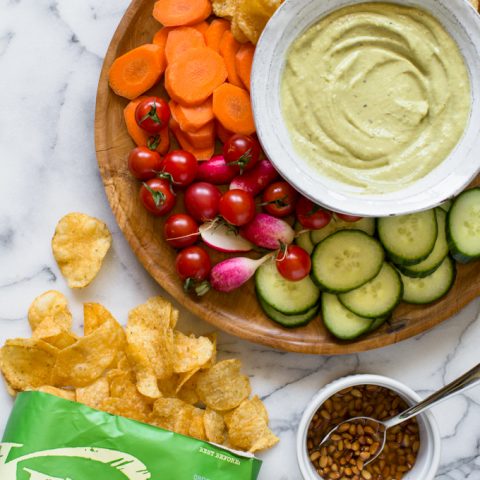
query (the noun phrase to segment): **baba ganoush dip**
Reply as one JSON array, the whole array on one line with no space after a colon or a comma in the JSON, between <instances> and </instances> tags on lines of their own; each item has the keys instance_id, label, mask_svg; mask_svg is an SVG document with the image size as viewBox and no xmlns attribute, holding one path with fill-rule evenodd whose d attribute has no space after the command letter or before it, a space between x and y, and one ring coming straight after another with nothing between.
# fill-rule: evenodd
<instances>
[{"instance_id":1,"label":"baba ganoush dip","mask_svg":"<svg viewBox=\"0 0 480 480\"><path fill-rule=\"evenodd\" d=\"M324 175L374 194L401 189L428 174L446 158L460 140L466 127L471 107L470 80L464 60L455 42L436 19L424 10L384 3L364 3L345 7L330 14L308 29L295 40L288 52L281 87L281 96L283 113L295 150Z\"/></svg>"}]
</instances>

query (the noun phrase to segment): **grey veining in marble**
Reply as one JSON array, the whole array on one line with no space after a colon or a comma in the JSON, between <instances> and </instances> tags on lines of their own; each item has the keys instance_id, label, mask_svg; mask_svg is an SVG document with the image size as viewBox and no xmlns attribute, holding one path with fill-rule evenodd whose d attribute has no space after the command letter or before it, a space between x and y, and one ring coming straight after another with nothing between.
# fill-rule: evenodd
<instances>
[{"instance_id":1,"label":"grey veining in marble","mask_svg":"<svg viewBox=\"0 0 480 480\"><path fill-rule=\"evenodd\" d=\"M134 257L117 226L108 206L96 165L93 137L93 125L96 87L103 57L115 28L128 4L128 0L0 0L0 342L12 337L29 335L26 312L32 299L43 291L54 288L66 293L76 318L81 319L82 301L98 301L104 303L124 323L129 309L152 295L162 293ZM260 480L296 480L301 479L295 456L295 429L306 403L320 387L334 378L354 372L366 372L388 375L406 383L425 396L480 361L480 303L477 299L458 315L432 331L395 346L362 354L337 357L309 356L279 352L220 334L221 357L236 356L243 360L245 372L251 376L254 389L265 401L271 416L272 429L282 438L280 445L261 456L264 461ZM105 219L113 234L113 247L97 279L87 288L78 292L69 291L51 254L50 241L57 220L69 211L82 211ZM443 437L443 451L438 480L480 480L480 387L437 407L434 411ZM181 328L199 333L211 331L212 327L185 312L180 323ZM12 402L2 385L0 389L0 433L4 427Z\"/></svg>"}]
</instances>

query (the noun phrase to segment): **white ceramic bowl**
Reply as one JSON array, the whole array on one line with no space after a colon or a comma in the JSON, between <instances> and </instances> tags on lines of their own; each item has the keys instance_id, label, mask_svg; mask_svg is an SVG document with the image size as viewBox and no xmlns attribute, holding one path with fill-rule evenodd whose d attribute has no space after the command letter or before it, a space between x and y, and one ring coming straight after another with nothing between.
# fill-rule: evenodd
<instances>
[{"instance_id":1,"label":"white ceramic bowl","mask_svg":"<svg viewBox=\"0 0 480 480\"><path fill-rule=\"evenodd\" d=\"M280 173L302 193L310 199L335 211L366 216L384 216L409 213L434 207L464 189L480 170L480 69L480 17L466 0L395 0L393 3L421 8L428 11L439 20L457 43L466 61L470 77L472 90L472 111L464 136L449 157L425 177L399 191L376 195L361 193L353 187L321 175L296 153L283 118L280 99L280 85L287 52L293 41L304 31L321 18L342 7L365 2L365 0L292 0L284 2L267 25L257 46L252 74L252 100L258 136L266 153ZM375 2L386 0L368 0Z\"/></svg>"},{"instance_id":2,"label":"white ceramic bowl","mask_svg":"<svg viewBox=\"0 0 480 480\"><path fill-rule=\"evenodd\" d=\"M417 403L421 400L420 396L407 386L395 380L382 376L366 374L359 374L341 378L323 387L310 402L303 415L297 433L297 459L304 480L317 480L321 478L317 473L310 462L306 446L308 427L316 411L326 400L339 391L352 386L368 384L377 385L391 389L397 393L410 405ZM440 435L433 415L428 411L416 416L420 429L420 448L414 468L409 473L403 477L403 480L433 480L438 469L440 459L441 443Z\"/></svg>"}]
</instances>

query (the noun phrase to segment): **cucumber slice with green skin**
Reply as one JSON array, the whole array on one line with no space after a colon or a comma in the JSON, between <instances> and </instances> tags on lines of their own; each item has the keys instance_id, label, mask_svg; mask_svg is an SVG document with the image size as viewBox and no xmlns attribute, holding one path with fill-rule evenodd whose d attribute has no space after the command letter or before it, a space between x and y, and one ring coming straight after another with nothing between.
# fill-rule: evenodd
<instances>
[{"instance_id":1,"label":"cucumber slice with green skin","mask_svg":"<svg viewBox=\"0 0 480 480\"><path fill-rule=\"evenodd\" d=\"M295 328L303 326L307 324L316 317L318 313L319 307L317 304L305 313L296 315L286 315L282 313L275 309L265 302L260 298L259 299L260 304L265 313L270 319L286 328Z\"/></svg>"},{"instance_id":2,"label":"cucumber slice with green skin","mask_svg":"<svg viewBox=\"0 0 480 480\"><path fill-rule=\"evenodd\" d=\"M296 244L302 248L310 255L311 255L315 246L312 242L310 236L310 231L307 230L302 233L296 237L295 242ZM299 223L295 225L295 231L298 232L305 230Z\"/></svg>"},{"instance_id":3,"label":"cucumber slice with green skin","mask_svg":"<svg viewBox=\"0 0 480 480\"><path fill-rule=\"evenodd\" d=\"M317 285L327 292L334 293L343 293L358 288L373 279L379 272L384 261L385 253L379 242L361 230L344 230L332 234L317 245L312 256L312 277Z\"/></svg>"},{"instance_id":4,"label":"cucumber slice with green skin","mask_svg":"<svg viewBox=\"0 0 480 480\"><path fill-rule=\"evenodd\" d=\"M361 230L372 236L374 235L376 226L374 218L365 217L355 222L347 222L334 216L331 220L330 223L323 228L318 230L314 230L310 232L310 236L312 243L316 245L330 235L341 230Z\"/></svg>"},{"instance_id":5,"label":"cucumber slice with green skin","mask_svg":"<svg viewBox=\"0 0 480 480\"><path fill-rule=\"evenodd\" d=\"M380 240L392 261L399 265L413 265L419 263L427 258L433 250L437 237L438 230L435 212L433 209L428 211L393 217L386 217L378 219L377 226Z\"/></svg>"},{"instance_id":6,"label":"cucumber slice with green skin","mask_svg":"<svg viewBox=\"0 0 480 480\"><path fill-rule=\"evenodd\" d=\"M305 313L312 309L318 302L320 295L320 290L313 282L309 276L299 281L294 282L286 279L278 272L275 261L269 261L261 266L257 271L255 277L255 282L257 294L263 301L281 313L288 315L296 315Z\"/></svg>"},{"instance_id":7,"label":"cucumber slice with green skin","mask_svg":"<svg viewBox=\"0 0 480 480\"><path fill-rule=\"evenodd\" d=\"M437 239L435 243L434 248L430 255L424 260L416 265L408 266L399 265L398 268L404 275L415 278L418 277L423 278L433 273L442 263L445 258L448 254L449 250L446 233L446 223L447 213L440 208L436 208L435 211L437 221L438 229Z\"/></svg>"},{"instance_id":8,"label":"cucumber slice with green skin","mask_svg":"<svg viewBox=\"0 0 480 480\"><path fill-rule=\"evenodd\" d=\"M480 259L480 186L466 191L459 195L453 204L448 214L447 221L447 238L450 250L455 260L461 263L467 263L471 261Z\"/></svg>"},{"instance_id":9,"label":"cucumber slice with green skin","mask_svg":"<svg viewBox=\"0 0 480 480\"><path fill-rule=\"evenodd\" d=\"M453 200L449 199L443 202L443 203L439 205L439 209L440 208L446 212L447 212L450 210L453 203Z\"/></svg>"},{"instance_id":10,"label":"cucumber slice with green skin","mask_svg":"<svg viewBox=\"0 0 480 480\"><path fill-rule=\"evenodd\" d=\"M339 339L346 340L352 340L369 331L373 321L370 319L358 316L344 307L335 295L327 293L322 293L322 317L325 325L329 332Z\"/></svg>"},{"instance_id":11,"label":"cucumber slice with green skin","mask_svg":"<svg viewBox=\"0 0 480 480\"><path fill-rule=\"evenodd\" d=\"M341 294L338 297L340 301L347 309L360 316L373 319L388 316L396 307L401 302L403 294L403 285L399 274L390 264L384 263L380 271L376 277L362 286L354 290L347 293Z\"/></svg>"},{"instance_id":12,"label":"cucumber slice with green skin","mask_svg":"<svg viewBox=\"0 0 480 480\"><path fill-rule=\"evenodd\" d=\"M408 277L400 273L404 287L403 301L407 303L422 305L432 303L438 300L447 294L453 285L455 280L456 272L455 263L448 255L437 270L429 276L422 278L414 278Z\"/></svg>"},{"instance_id":13,"label":"cucumber slice with green skin","mask_svg":"<svg viewBox=\"0 0 480 480\"><path fill-rule=\"evenodd\" d=\"M368 331L369 333L374 331L381 327L390 317L388 316L384 316L386 317L381 317L374 320L370 327Z\"/></svg>"}]
</instances>

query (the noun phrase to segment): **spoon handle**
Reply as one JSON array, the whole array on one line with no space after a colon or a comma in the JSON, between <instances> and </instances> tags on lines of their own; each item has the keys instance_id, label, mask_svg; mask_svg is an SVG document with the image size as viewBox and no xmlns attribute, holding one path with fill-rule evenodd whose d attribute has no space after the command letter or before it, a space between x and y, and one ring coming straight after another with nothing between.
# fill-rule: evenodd
<instances>
[{"instance_id":1,"label":"spoon handle","mask_svg":"<svg viewBox=\"0 0 480 480\"><path fill-rule=\"evenodd\" d=\"M449 397L466 390L471 387L475 386L480 380L480 364L479 364L460 377L444 387L416 405L413 406L396 416L383 422L386 428L390 428L403 422L438 404Z\"/></svg>"}]
</instances>

